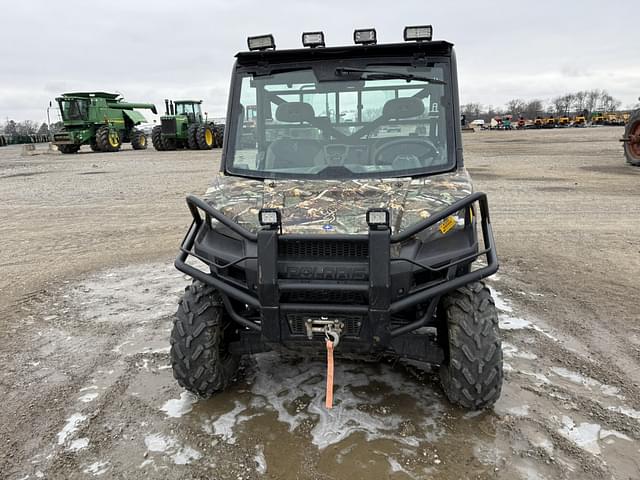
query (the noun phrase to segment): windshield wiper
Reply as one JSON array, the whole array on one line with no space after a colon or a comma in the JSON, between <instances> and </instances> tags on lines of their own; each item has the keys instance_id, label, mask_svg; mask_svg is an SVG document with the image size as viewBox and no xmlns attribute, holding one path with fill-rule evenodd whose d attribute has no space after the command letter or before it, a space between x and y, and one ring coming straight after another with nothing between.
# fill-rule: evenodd
<instances>
[{"instance_id":1,"label":"windshield wiper","mask_svg":"<svg viewBox=\"0 0 640 480\"><path fill-rule=\"evenodd\" d=\"M344 67L340 67L335 70L336 75L341 76L353 73L358 73L367 74L365 78L371 80L378 79L376 80L395 79L403 79L411 82L412 80L428 82L432 84L442 85L446 85L445 81L433 78L425 77L408 73L383 71L375 70L352 68Z\"/></svg>"}]
</instances>

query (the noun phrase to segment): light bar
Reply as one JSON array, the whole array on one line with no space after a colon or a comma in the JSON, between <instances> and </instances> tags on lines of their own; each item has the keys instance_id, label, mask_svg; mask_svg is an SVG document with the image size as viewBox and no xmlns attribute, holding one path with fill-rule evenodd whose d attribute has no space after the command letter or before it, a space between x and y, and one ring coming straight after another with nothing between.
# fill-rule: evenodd
<instances>
[{"instance_id":1,"label":"light bar","mask_svg":"<svg viewBox=\"0 0 640 480\"><path fill-rule=\"evenodd\" d=\"M377 44L377 39L376 30L372 28L370 29L359 29L354 31L354 43L364 45Z\"/></svg>"},{"instance_id":2,"label":"light bar","mask_svg":"<svg viewBox=\"0 0 640 480\"><path fill-rule=\"evenodd\" d=\"M415 41L419 42L426 41L432 41L432 36L433 30L431 25L425 25L421 26L408 26L404 28L404 41Z\"/></svg>"},{"instance_id":3,"label":"light bar","mask_svg":"<svg viewBox=\"0 0 640 480\"><path fill-rule=\"evenodd\" d=\"M265 35L250 37L247 38L248 47L250 51L273 49L277 48L276 47L274 38L272 34L267 34L269 35Z\"/></svg>"},{"instance_id":4,"label":"light bar","mask_svg":"<svg viewBox=\"0 0 640 480\"><path fill-rule=\"evenodd\" d=\"M319 31L317 32L304 32L302 35L302 43L304 47L316 48L317 47L325 47L325 43L324 36L323 32Z\"/></svg>"},{"instance_id":5,"label":"light bar","mask_svg":"<svg viewBox=\"0 0 640 480\"><path fill-rule=\"evenodd\" d=\"M279 210L275 209L269 209L265 208L260 210L258 215L259 219L259 223L263 226L266 226L272 228L277 228L281 223L281 215Z\"/></svg>"},{"instance_id":6,"label":"light bar","mask_svg":"<svg viewBox=\"0 0 640 480\"><path fill-rule=\"evenodd\" d=\"M369 209L366 213L366 221L370 228L377 229L381 227L389 227L390 223L390 214L388 210L384 209L375 208L373 209Z\"/></svg>"}]
</instances>

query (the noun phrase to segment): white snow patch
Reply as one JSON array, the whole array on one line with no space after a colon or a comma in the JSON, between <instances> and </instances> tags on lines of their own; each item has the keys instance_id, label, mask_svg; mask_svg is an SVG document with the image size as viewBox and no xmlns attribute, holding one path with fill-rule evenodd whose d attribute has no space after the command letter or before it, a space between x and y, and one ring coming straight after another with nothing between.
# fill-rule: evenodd
<instances>
[{"instance_id":1,"label":"white snow patch","mask_svg":"<svg viewBox=\"0 0 640 480\"><path fill-rule=\"evenodd\" d=\"M96 385L92 385L90 386L84 387L79 390L80 392L94 389L98 389L98 386Z\"/></svg>"},{"instance_id":2,"label":"white snow patch","mask_svg":"<svg viewBox=\"0 0 640 480\"><path fill-rule=\"evenodd\" d=\"M552 367L551 371L555 374L575 384L584 386L586 388L591 391L598 390L604 395L623 399L623 398L619 393L619 389L616 387L604 384L592 378L584 376L577 372L572 371L562 367Z\"/></svg>"},{"instance_id":3,"label":"white snow patch","mask_svg":"<svg viewBox=\"0 0 640 480\"><path fill-rule=\"evenodd\" d=\"M201 458L202 454L190 447L186 446L186 447L181 448L175 453L171 457L175 464L180 465L184 465L189 464L193 461Z\"/></svg>"},{"instance_id":4,"label":"white snow patch","mask_svg":"<svg viewBox=\"0 0 640 480\"><path fill-rule=\"evenodd\" d=\"M78 398L79 401L86 403L90 402L96 399L99 395L97 392L90 392L85 394Z\"/></svg>"},{"instance_id":5,"label":"white snow patch","mask_svg":"<svg viewBox=\"0 0 640 480\"><path fill-rule=\"evenodd\" d=\"M189 392L182 392L179 399L171 399L164 403L160 409L165 412L168 417L178 418L192 411L193 405L198 401L197 397L193 394Z\"/></svg>"},{"instance_id":6,"label":"white snow patch","mask_svg":"<svg viewBox=\"0 0 640 480\"><path fill-rule=\"evenodd\" d=\"M156 452L165 452L176 444L176 440L172 438L162 434L153 434L145 436L145 443L146 447L149 451Z\"/></svg>"},{"instance_id":7,"label":"white snow patch","mask_svg":"<svg viewBox=\"0 0 640 480\"><path fill-rule=\"evenodd\" d=\"M601 451L598 442L601 426L597 424L583 423L576 425L572 419L567 416L562 416L562 422L563 426L557 431L563 436L574 443L579 447L592 454L599 455Z\"/></svg>"},{"instance_id":8,"label":"white snow patch","mask_svg":"<svg viewBox=\"0 0 640 480\"><path fill-rule=\"evenodd\" d=\"M535 378L537 380L536 384L549 384L553 383L544 375L536 372L533 372L525 370L518 370L518 373Z\"/></svg>"},{"instance_id":9,"label":"white snow patch","mask_svg":"<svg viewBox=\"0 0 640 480\"><path fill-rule=\"evenodd\" d=\"M600 433L600 439L603 439L609 437L614 437L620 439L622 439L628 441L633 441L631 438L624 434L620 432L612 430L608 430L602 429Z\"/></svg>"},{"instance_id":10,"label":"white snow patch","mask_svg":"<svg viewBox=\"0 0 640 480\"><path fill-rule=\"evenodd\" d=\"M627 416L636 420L640 420L640 411L634 410L634 409L623 406L611 406L607 407L609 411L612 411L623 414L623 415Z\"/></svg>"},{"instance_id":11,"label":"white snow patch","mask_svg":"<svg viewBox=\"0 0 640 480\"><path fill-rule=\"evenodd\" d=\"M138 468L141 469L145 468L146 466L154 463L155 462L151 459L146 459L140 464Z\"/></svg>"},{"instance_id":12,"label":"white snow patch","mask_svg":"<svg viewBox=\"0 0 640 480\"><path fill-rule=\"evenodd\" d=\"M67 422L61 431L57 435L58 441L58 445L63 445L66 441L68 437L77 431L81 423L86 420L86 416L79 413L73 413L67 420Z\"/></svg>"},{"instance_id":13,"label":"white snow patch","mask_svg":"<svg viewBox=\"0 0 640 480\"><path fill-rule=\"evenodd\" d=\"M533 360L537 359L537 355L525 351L521 351L513 345L507 342L502 342L502 347L503 353L506 358L521 358L527 360Z\"/></svg>"},{"instance_id":14,"label":"white snow patch","mask_svg":"<svg viewBox=\"0 0 640 480\"><path fill-rule=\"evenodd\" d=\"M108 470L108 466L109 462L107 461L97 461L92 464L87 466L88 467L82 471L85 473L90 473L96 476L104 474Z\"/></svg>"},{"instance_id":15,"label":"white snow patch","mask_svg":"<svg viewBox=\"0 0 640 480\"><path fill-rule=\"evenodd\" d=\"M254 457L254 460L256 464L256 472L261 475L266 474L267 470L267 465L266 458L264 454L264 449L263 445L256 445L256 453Z\"/></svg>"},{"instance_id":16,"label":"white snow patch","mask_svg":"<svg viewBox=\"0 0 640 480\"><path fill-rule=\"evenodd\" d=\"M145 436L145 445L149 451L168 454L175 464L181 465L190 464L193 460L197 460L203 457L201 453L188 446L181 446L175 438L158 433L157 434L153 434Z\"/></svg>"},{"instance_id":17,"label":"white snow patch","mask_svg":"<svg viewBox=\"0 0 640 480\"><path fill-rule=\"evenodd\" d=\"M88 447L89 443L89 438L83 437L85 438L81 438L73 440L67 450L74 451L78 451Z\"/></svg>"},{"instance_id":18,"label":"white snow patch","mask_svg":"<svg viewBox=\"0 0 640 480\"><path fill-rule=\"evenodd\" d=\"M509 313L513 311L513 308L510 301L503 298L502 293L497 290L491 286L489 286L490 291L495 303L496 308L501 311Z\"/></svg>"},{"instance_id":19,"label":"white snow patch","mask_svg":"<svg viewBox=\"0 0 640 480\"><path fill-rule=\"evenodd\" d=\"M529 321L519 317L510 316L506 315L499 315L499 326L501 330L517 330L522 329L531 328L532 323Z\"/></svg>"}]
</instances>

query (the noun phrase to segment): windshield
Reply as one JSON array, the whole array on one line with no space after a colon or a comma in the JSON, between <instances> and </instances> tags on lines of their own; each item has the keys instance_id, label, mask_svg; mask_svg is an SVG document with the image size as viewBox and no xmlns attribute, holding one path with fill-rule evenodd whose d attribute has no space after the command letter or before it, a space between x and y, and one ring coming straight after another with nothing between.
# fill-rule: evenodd
<instances>
[{"instance_id":1,"label":"windshield","mask_svg":"<svg viewBox=\"0 0 640 480\"><path fill-rule=\"evenodd\" d=\"M67 100L60 100L59 102L63 120L86 120L88 116L88 100L80 99L71 99Z\"/></svg>"},{"instance_id":2,"label":"windshield","mask_svg":"<svg viewBox=\"0 0 640 480\"><path fill-rule=\"evenodd\" d=\"M233 107L233 135L230 139L226 157L226 170L231 173L262 178L282 178L311 177L334 178L412 176L452 169L454 165L452 143L452 120L448 78L448 63L429 63L423 67L415 67L377 64L366 68L345 68L323 64L260 76L247 73L238 74L239 95L235 96Z\"/></svg>"}]
</instances>

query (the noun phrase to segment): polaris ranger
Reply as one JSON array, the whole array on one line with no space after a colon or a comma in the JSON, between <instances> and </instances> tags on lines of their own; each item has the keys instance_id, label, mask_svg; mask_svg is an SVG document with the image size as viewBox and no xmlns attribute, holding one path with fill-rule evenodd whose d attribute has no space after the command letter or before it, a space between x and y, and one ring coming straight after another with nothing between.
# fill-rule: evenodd
<instances>
[{"instance_id":1,"label":"polaris ranger","mask_svg":"<svg viewBox=\"0 0 640 480\"><path fill-rule=\"evenodd\" d=\"M273 35L248 38L249 51L238 53L232 75L227 125L220 171L203 198L186 197L193 221L181 246L175 267L195 279L181 298L171 336L171 359L174 375L181 386L204 398L229 386L241 356L277 349L309 356L327 353L329 370L335 353L338 357L373 360L392 359L439 366L443 389L452 403L472 410L491 406L500 395L503 378L501 341L494 299L482 279L498 271L498 264L486 194L474 191L463 160L455 53L451 43L431 40L431 26L405 27L403 43L377 44L375 29L354 31L354 46L325 47L323 32L303 33L303 49L276 50ZM255 141L242 140L247 107L255 105Z\"/></svg>"}]
</instances>

